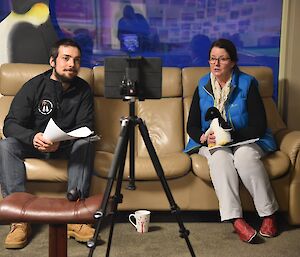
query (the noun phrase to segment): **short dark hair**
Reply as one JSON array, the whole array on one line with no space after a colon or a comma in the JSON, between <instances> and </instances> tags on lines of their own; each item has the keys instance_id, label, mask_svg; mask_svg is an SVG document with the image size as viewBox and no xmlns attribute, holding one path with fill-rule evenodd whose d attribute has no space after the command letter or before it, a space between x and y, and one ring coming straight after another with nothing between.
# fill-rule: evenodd
<instances>
[{"instance_id":1,"label":"short dark hair","mask_svg":"<svg viewBox=\"0 0 300 257\"><path fill-rule=\"evenodd\" d=\"M60 46L69 46L76 47L79 51L81 55L81 48L77 42L76 42L72 39L68 38L64 38L59 40L55 43L54 44L51 48L50 53L50 57L52 57L55 61L58 56L58 50Z\"/></svg>"},{"instance_id":2,"label":"short dark hair","mask_svg":"<svg viewBox=\"0 0 300 257\"><path fill-rule=\"evenodd\" d=\"M209 59L210 57L211 51L213 47L217 47L225 49L229 56L232 61L236 62L238 61L237 50L233 42L227 39L221 38L213 42L210 48L209 53Z\"/></svg>"}]
</instances>

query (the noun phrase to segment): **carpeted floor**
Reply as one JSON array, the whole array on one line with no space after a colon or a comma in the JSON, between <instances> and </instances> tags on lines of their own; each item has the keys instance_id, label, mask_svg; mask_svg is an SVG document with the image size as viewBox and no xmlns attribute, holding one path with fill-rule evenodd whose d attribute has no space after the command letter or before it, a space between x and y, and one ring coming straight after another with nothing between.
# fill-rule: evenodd
<instances>
[{"instance_id":1,"label":"carpeted floor","mask_svg":"<svg viewBox=\"0 0 300 257\"><path fill-rule=\"evenodd\" d=\"M300 227L288 225L283 215L278 215L280 234L277 238L267 239L258 238L255 244L242 243L234 232L231 224L227 223L219 223L215 213L205 215L201 214L190 213L182 215L185 227L190 230L190 234L189 238L197 257L203 257L298 257L300 253ZM151 222L149 233L141 234L137 233L134 228L127 220L128 213L123 213L115 226L114 234L110 254L111 257L144 257L187 257L191 256L184 239L179 237L179 228L177 223L170 214L154 213L151 217ZM29 245L22 249L18 250L8 250L3 247L3 242L10 226L1 225L0 230L1 246L0 257L48 257L48 227L45 225L33 225L33 235ZM89 250L85 244L80 244L73 240L68 240L68 257L79 257L88 256ZM109 227L108 223L103 226L102 232L100 234L102 241L97 247L93 255L95 257L105 256ZM258 230L260 224L257 217L252 214L245 218Z\"/></svg>"}]
</instances>

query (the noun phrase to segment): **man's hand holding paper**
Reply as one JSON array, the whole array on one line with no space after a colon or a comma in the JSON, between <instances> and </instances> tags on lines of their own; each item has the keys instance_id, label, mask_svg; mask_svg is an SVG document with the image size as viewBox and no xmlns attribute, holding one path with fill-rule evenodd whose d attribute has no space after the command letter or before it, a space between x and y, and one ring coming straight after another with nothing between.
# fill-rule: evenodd
<instances>
[{"instance_id":1,"label":"man's hand holding paper","mask_svg":"<svg viewBox=\"0 0 300 257\"><path fill-rule=\"evenodd\" d=\"M87 137L93 134L95 132L91 131L88 127L83 127L79 128L67 133L60 129L56 124L52 118L51 118L48 123L43 135L45 138L53 142L57 142L61 141L70 140L78 138L82 138Z\"/></svg>"}]
</instances>

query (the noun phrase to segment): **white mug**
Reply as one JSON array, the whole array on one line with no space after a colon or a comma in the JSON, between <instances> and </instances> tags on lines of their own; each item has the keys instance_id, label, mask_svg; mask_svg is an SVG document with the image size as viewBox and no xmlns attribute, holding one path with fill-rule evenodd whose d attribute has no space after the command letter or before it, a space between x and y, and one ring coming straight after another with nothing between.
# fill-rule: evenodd
<instances>
[{"instance_id":1,"label":"white mug","mask_svg":"<svg viewBox=\"0 0 300 257\"><path fill-rule=\"evenodd\" d=\"M136 228L137 232L141 233L145 233L148 232L150 219L150 214L151 212L147 210L136 210L134 214L130 214L129 216L129 220L132 225ZM135 222L131 219L134 218L135 220Z\"/></svg>"}]
</instances>

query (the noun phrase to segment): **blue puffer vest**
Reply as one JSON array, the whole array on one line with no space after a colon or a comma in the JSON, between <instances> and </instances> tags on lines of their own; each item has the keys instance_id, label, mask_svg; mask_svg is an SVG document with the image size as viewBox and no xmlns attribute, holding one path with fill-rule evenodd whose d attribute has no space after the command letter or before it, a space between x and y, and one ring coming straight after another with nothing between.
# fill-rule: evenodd
<instances>
[{"instance_id":1,"label":"blue puffer vest","mask_svg":"<svg viewBox=\"0 0 300 257\"><path fill-rule=\"evenodd\" d=\"M229 95L228 100L225 105L226 111L227 120L234 129L237 130L244 127L248 125L247 100L247 96L252 80L257 86L258 84L255 78L249 75L242 72L238 69L235 69L234 74L233 72L231 87ZM201 121L203 133L208 129L210 124L209 121L205 121L205 115L208 109L209 108L214 105L214 99L212 93L208 88L208 83L210 80L210 72L200 79L198 86L199 99L201 99L200 103L199 101L201 113ZM264 151L275 151L277 147L271 131L268 128L265 135L256 142ZM201 145L196 142L190 138L188 143L184 151L188 153L195 149L199 148Z\"/></svg>"}]
</instances>

